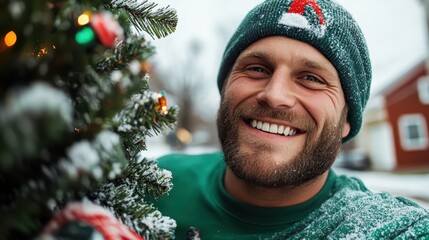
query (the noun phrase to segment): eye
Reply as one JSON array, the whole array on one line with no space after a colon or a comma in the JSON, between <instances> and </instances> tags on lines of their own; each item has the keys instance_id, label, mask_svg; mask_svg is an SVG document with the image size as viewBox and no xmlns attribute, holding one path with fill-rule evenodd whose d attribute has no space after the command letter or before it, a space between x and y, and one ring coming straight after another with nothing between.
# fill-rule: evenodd
<instances>
[{"instance_id":1,"label":"eye","mask_svg":"<svg viewBox=\"0 0 429 240\"><path fill-rule=\"evenodd\" d=\"M303 78L306 80L317 83L319 83L323 84L325 82L323 81L319 78L313 75L305 75Z\"/></svg>"},{"instance_id":2,"label":"eye","mask_svg":"<svg viewBox=\"0 0 429 240\"><path fill-rule=\"evenodd\" d=\"M321 77L312 73L303 73L301 77L299 78L300 80L300 84L304 87L308 89L317 90L321 90L326 88L327 86L327 84L324 78Z\"/></svg>"},{"instance_id":3,"label":"eye","mask_svg":"<svg viewBox=\"0 0 429 240\"><path fill-rule=\"evenodd\" d=\"M256 78L256 79L260 78L264 78L268 76L269 76L269 72L264 66L258 65L250 65L246 67L245 66L244 72L251 78Z\"/></svg>"},{"instance_id":4,"label":"eye","mask_svg":"<svg viewBox=\"0 0 429 240\"><path fill-rule=\"evenodd\" d=\"M246 70L251 71L262 73L267 72L263 67L257 66L250 66L246 68Z\"/></svg>"}]
</instances>

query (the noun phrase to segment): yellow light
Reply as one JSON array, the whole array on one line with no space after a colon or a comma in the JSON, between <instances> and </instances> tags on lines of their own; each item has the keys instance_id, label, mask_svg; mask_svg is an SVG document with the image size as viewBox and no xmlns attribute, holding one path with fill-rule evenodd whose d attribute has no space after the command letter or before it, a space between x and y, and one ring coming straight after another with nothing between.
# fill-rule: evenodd
<instances>
[{"instance_id":1,"label":"yellow light","mask_svg":"<svg viewBox=\"0 0 429 240\"><path fill-rule=\"evenodd\" d=\"M181 142L185 144L189 144L192 140L192 134L187 130L183 128L179 128L176 132L176 135L180 142Z\"/></svg>"},{"instance_id":2,"label":"yellow light","mask_svg":"<svg viewBox=\"0 0 429 240\"><path fill-rule=\"evenodd\" d=\"M42 47L44 48L41 48L37 54L37 57L40 58L47 55L48 53L48 51L46 47Z\"/></svg>"},{"instance_id":3,"label":"yellow light","mask_svg":"<svg viewBox=\"0 0 429 240\"><path fill-rule=\"evenodd\" d=\"M161 109L161 113L165 115L168 113L168 107L166 106L162 106Z\"/></svg>"},{"instance_id":4,"label":"yellow light","mask_svg":"<svg viewBox=\"0 0 429 240\"><path fill-rule=\"evenodd\" d=\"M17 36L16 36L15 32L11 31L7 33L4 39L4 41L6 45L6 46L10 47L14 45L15 44L17 40Z\"/></svg>"},{"instance_id":5,"label":"yellow light","mask_svg":"<svg viewBox=\"0 0 429 240\"><path fill-rule=\"evenodd\" d=\"M85 12L83 13L79 16L77 21L78 25L82 26L88 24L90 20L90 14L89 12Z\"/></svg>"}]
</instances>

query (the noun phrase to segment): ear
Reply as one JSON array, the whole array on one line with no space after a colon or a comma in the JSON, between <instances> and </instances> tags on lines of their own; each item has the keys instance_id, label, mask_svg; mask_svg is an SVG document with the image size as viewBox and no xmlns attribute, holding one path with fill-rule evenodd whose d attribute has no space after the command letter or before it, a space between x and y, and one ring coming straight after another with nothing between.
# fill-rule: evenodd
<instances>
[{"instance_id":1,"label":"ear","mask_svg":"<svg viewBox=\"0 0 429 240\"><path fill-rule=\"evenodd\" d=\"M344 123L344 124L342 132L342 138L346 137L350 132L350 124L348 120Z\"/></svg>"}]
</instances>

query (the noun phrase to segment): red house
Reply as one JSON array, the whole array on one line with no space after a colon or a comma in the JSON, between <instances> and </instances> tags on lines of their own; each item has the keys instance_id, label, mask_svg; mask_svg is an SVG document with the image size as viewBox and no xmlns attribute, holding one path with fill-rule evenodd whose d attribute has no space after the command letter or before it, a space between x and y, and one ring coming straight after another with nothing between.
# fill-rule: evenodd
<instances>
[{"instance_id":1,"label":"red house","mask_svg":"<svg viewBox=\"0 0 429 240\"><path fill-rule=\"evenodd\" d=\"M415 66L372 97L364 116L364 122L362 131L356 145L362 148L368 154L372 167L377 170L410 171L425 171L429 170L429 137L428 133L429 125L429 78L426 61L422 61Z\"/></svg>"}]
</instances>

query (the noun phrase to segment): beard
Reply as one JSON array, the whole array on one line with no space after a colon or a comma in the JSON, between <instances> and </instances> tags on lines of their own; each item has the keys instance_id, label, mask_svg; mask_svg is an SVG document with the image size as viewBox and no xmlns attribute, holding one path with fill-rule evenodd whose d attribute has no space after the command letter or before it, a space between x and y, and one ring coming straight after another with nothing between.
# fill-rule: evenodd
<instances>
[{"instance_id":1,"label":"beard","mask_svg":"<svg viewBox=\"0 0 429 240\"><path fill-rule=\"evenodd\" d=\"M276 110L257 104L251 106L247 106L242 102L234 111L231 107L231 101L227 98L222 96L220 108L218 113L217 122L218 133L220 141L224 154L226 164L236 176L251 185L268 188L285 188L296 187L311 181L325 172L331 167L337 156L341 147L342 141L342 132L347 114L347 108L344 107L339 122L329 121L324 125L319 138L317 137L316 124L314 120L298 116L292 109ZM246 141L252 144L252 148L247 150L240 145L240 130L239 125L244 120L250 119L253 116L263 116L286 121L294 125L306 130L307 139L303 148L296 156L289 160L279 161L273 160L269 153L279 146L273 146L265 142L253 139L246 139ZM288 158L286 151L285 158Z\"/></svg>"}]
</instances>

